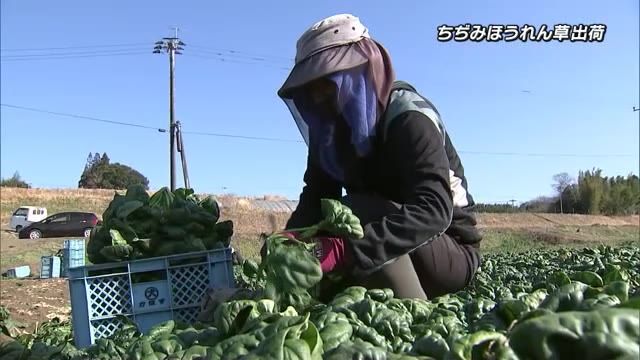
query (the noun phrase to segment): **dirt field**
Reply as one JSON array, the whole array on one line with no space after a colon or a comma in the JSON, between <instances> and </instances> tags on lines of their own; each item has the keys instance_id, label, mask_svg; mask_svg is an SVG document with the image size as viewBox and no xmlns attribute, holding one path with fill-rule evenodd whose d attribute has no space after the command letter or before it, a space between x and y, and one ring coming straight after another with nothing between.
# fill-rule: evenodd
<instances>
[{"instance_id":1,"label":"dirt field","mask_svg":"<svg viewBox=\"0 0 640 360\"><path fill-rule=\"evenodd\" d=\"M530 213L508 214L497 214L477 213L478 226L481 228L547 228L557 226L574 226L578 227L591 226L634 226L638 227L640 224L640 218L638 215L628 216L618 216L614 217L594 215L568 214L548 214Z\"/></svg>"},{"instance_id":2,"label":"dirt field","mask_svg":"<svg viewBox=\"0 0 640 360\"><path fill-rule=\"evenodd\" d=\"M41 239L37 241L18 239L15 233L6 230L11 212L21 205L45 205L51 213L68 210L94 211L100 216L113 196L113 191L61 190L29 190L0 188L0 213L2 230L0 234L0 269L3 273L8 268L29 264L32 274L32 279L16 280L1 279L0 284L0 304L6 307L16 321L23 324L25 330L31 331L38 322L57 316L63 318L71 314L67 279L39 279L40 257L55 254L62 246L64 239ZM539 247L561 245L577 246L604 243L636 243L640 246L640 220L639 216L617 217L549 214L478 214L478 225L484 233L483 251L505 250L516 251ZM259 248L259 233L270 232L282 228L289 214L284 213L272 213L251 209L251 199L223 196L218 199L223 206L221 218L234 220L234 236L232 243L247 257L257 259Z\"/></svg>"}]
</instances>

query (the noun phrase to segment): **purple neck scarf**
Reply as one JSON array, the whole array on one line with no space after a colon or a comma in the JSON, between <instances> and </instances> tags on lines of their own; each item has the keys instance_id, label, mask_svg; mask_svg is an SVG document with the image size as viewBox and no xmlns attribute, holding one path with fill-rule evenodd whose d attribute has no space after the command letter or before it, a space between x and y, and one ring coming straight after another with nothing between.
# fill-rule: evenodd
<instances>
[{"instance_id":1,"label":"purple neck scarf","mask_svg":"<svg viewBox=\"0 0 640 360\"><path fill-rule=\"evenodd\" d=\"M372 146L372 139L375 135L375 129L377 117L377 99L373 83L367 76L367 65L331 74L326 77L333 81L337 88L337 96L336 103L340 112L341 119L326 119L319 116L322 112L315 108L302 98L295 99L296 105L308 127L310 140L309 147L325 171L338 181L345 183L345 165L342 160L343 156L338 149L346 145L352 146L358 158L366 157L370 153ZM336 133L336 121L345 121L350 130L350 144L337 144Z\"/></svg>"}]
</instances>

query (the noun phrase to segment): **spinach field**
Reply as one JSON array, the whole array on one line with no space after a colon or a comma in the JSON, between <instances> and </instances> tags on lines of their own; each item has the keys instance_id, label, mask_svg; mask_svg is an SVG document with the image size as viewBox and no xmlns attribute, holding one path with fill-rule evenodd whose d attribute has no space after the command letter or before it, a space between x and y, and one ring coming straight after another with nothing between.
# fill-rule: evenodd
<instances>
[{"instance_id":1,"label":"spinach field","mask_svg":"<svg viewBox=\"0 0 640 360\"><path fill-rule=\"evenodd\" d=\"M53 320L41 325L34 334L21 335L14 341L4 341L0 353L1 359L339 359L633 359L639 356L640 334L640 249L636 247L599 247L576 250L539 250L514 254L503 253L486 256L473 284L463 291L425 301L395 299L389 290L370 290L354 287L345 290L328 303L319 303L310 298L289 302L285 309L279 302L264 297L260 289L265 283L258 276L256 264L250 261L237 267L238 279L247 287L256 287L254 291L245 292L219 305L212 314L211 321L191 326L169 322L159 325L146 335L140 335L132 323L108 339L100 340L90 348L79 350L72 345L72 329L69 323Z\"/></svg>"}]
</instances>

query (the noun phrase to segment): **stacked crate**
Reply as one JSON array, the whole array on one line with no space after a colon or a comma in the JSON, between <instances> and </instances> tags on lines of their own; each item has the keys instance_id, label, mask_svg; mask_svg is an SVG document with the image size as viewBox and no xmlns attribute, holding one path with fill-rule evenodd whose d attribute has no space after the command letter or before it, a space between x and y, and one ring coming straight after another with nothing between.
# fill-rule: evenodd
<instances>
[{"instance_id":1,"label":"stacked crate","mask_svg":"<svg viewBox=\"0 0 640 360\"><path fill-rule=\"evenodd\" d=\"M41 258L40 279L56 278L60 278L61 266L61 261L60 257L54 256L42 256Z\"/></svg>"},{"instance_id":2,"label":"stacked crate","mask_svg":"<svg viewBox=\"0 0 640 360\"><path fill-rule=\"evenodd\" d=\"M7 270L6 274L8 278L23 278L28 277L31 275L31 271L29 266L27 265L23 265L25 266L21 266L13 268Z\"/></svg>"},{"instance_id":3,"label":"stacked crate","mask_svg":"<svg viewBox=\"0 0 640 360\"><path fill-rule=\"evenodd\" d=\"M69 277L69 268L81 267L85 265L85 239L69 239L64 241L64 247L62 250L62 277Z\"/></svg>"}]
</instances>

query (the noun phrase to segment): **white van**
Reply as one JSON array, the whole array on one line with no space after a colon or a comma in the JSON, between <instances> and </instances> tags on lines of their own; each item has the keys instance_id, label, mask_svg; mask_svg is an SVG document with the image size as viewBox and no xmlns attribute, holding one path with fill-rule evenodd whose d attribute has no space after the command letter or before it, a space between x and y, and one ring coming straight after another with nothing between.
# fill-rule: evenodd
<instances>
[{"instance_id":1,"label":"white van","mask_svg":"<svg viewBox=\"0 0 640 360\"><path fill-rule=\"evenodd\" d=\"M20 206L13 214L10 221L10 227L18 233L22 228L27 226L34 222L41 221L47 217L47 209L43 207L27 206Z\"/></svg>"}]
</instances>

